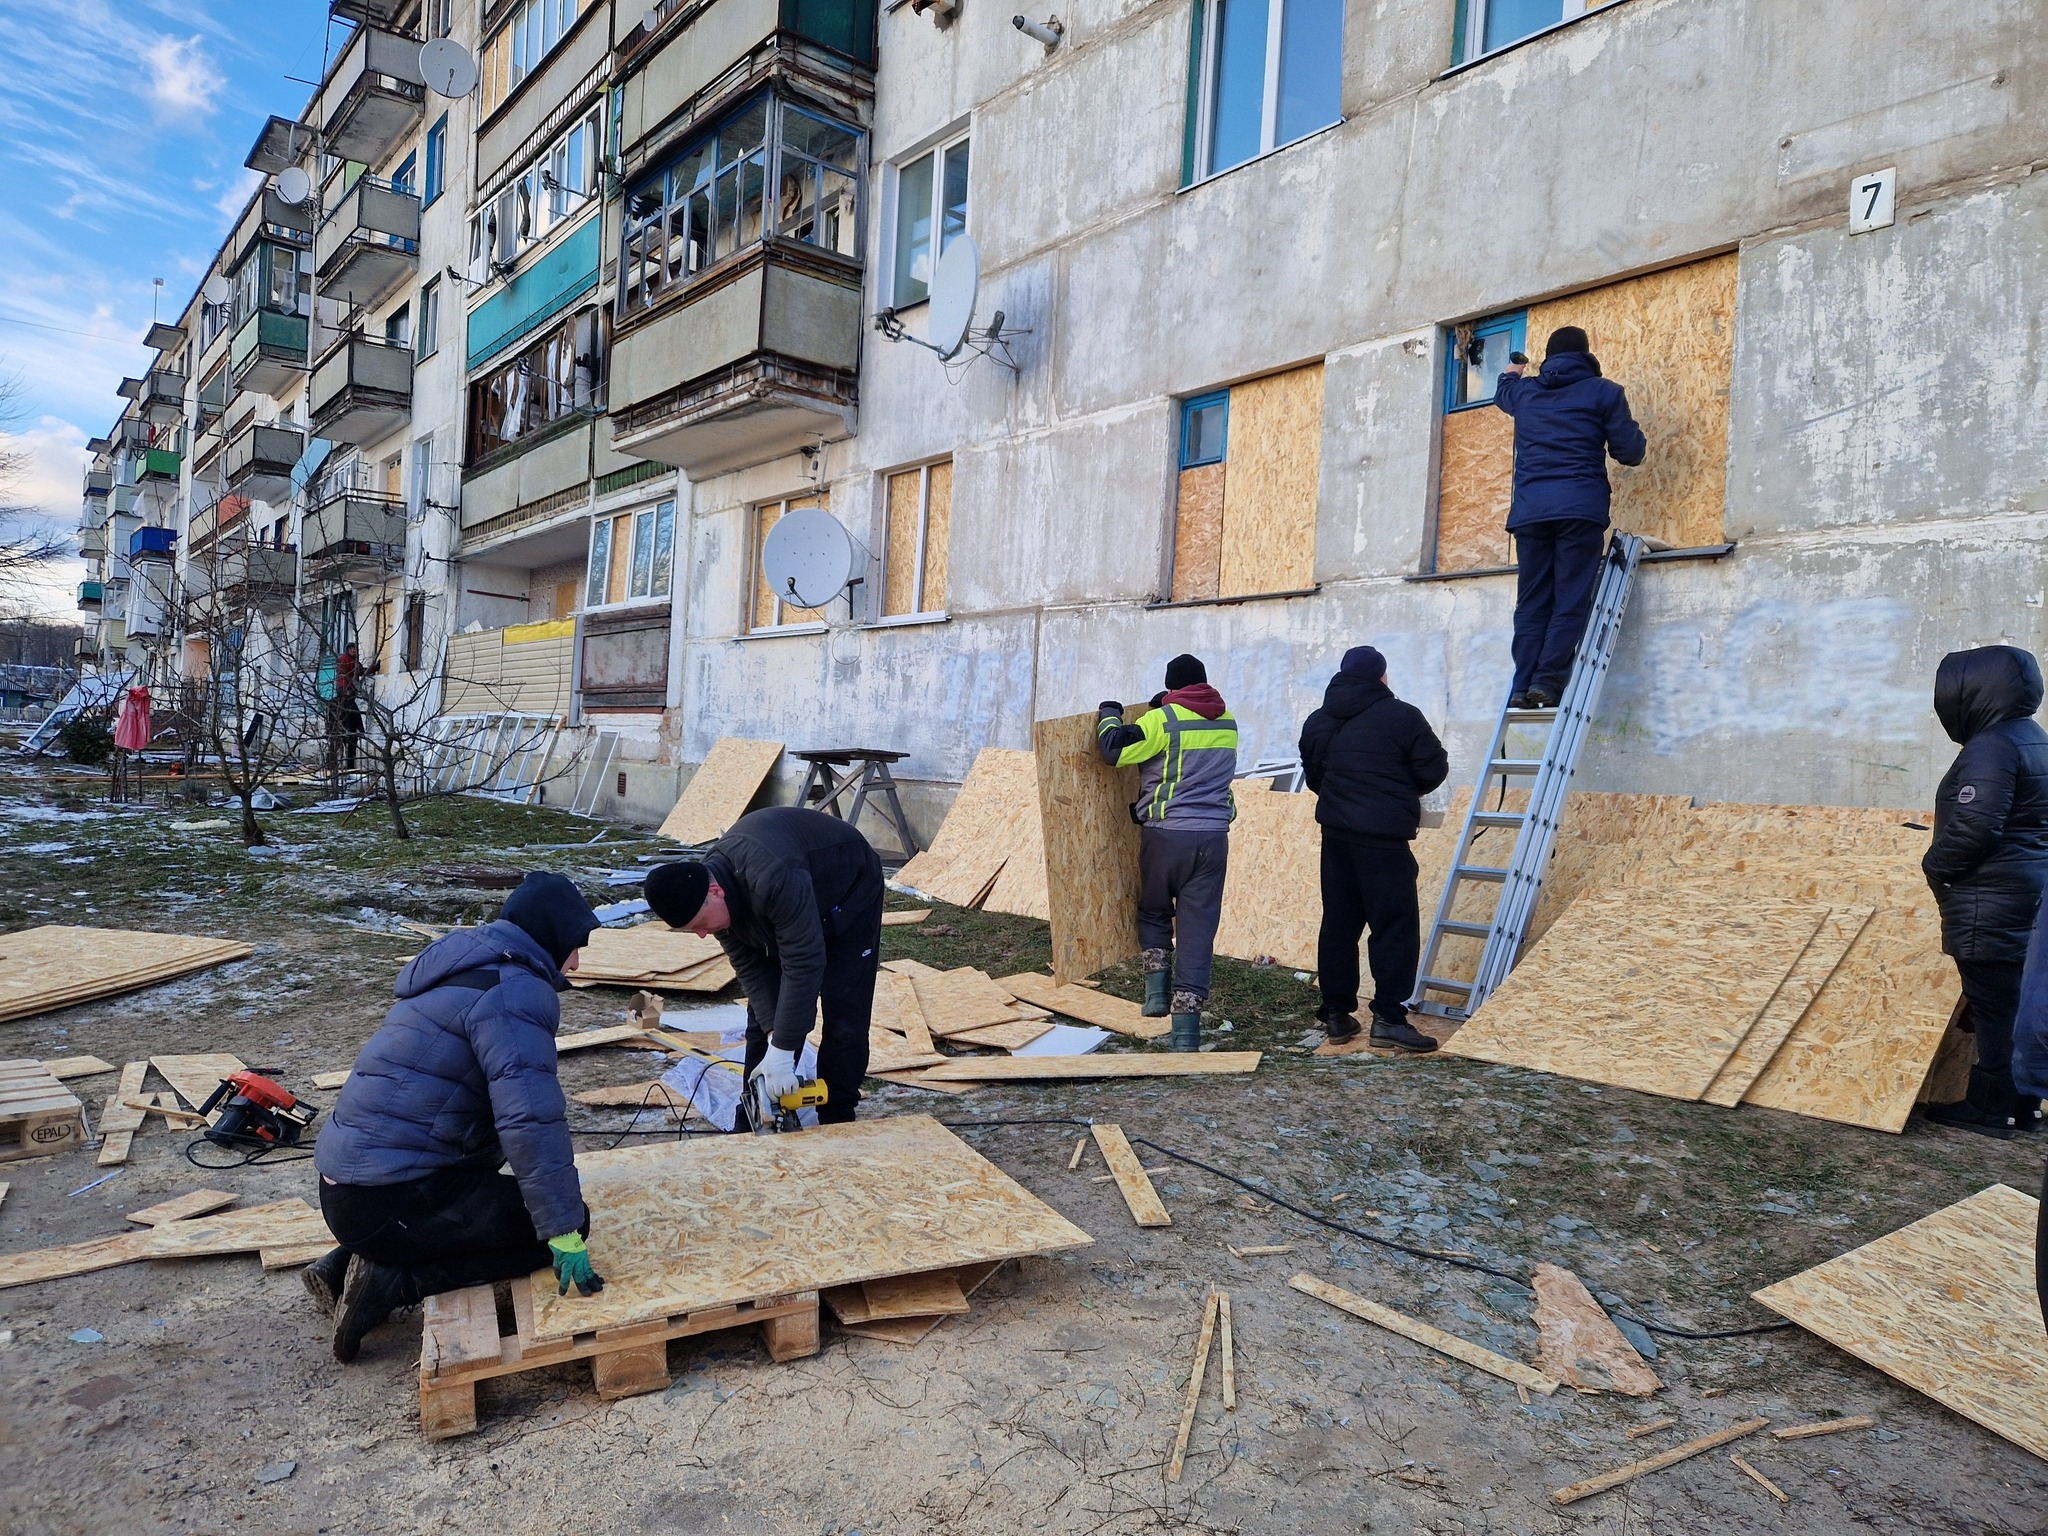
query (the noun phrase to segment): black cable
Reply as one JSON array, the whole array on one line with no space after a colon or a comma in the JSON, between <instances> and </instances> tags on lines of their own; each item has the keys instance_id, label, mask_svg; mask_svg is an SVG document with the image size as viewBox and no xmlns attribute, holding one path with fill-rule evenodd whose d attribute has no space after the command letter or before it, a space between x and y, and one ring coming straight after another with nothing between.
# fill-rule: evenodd
<instances>
[{"instance_id":1,"label":"black cable","mask_svg":"<svg viewBox=\"0 0 2048 1536\"><path fill-rule=\"evenodd\" d=\"M1144 1137L1128 1137L1133 1146L1142 1147L1235 1185L1256 1197L1320 1226L1410 1257L1451 1265L1500 1279L1525 1290L1529 1283L1520 1276L1456 1254L1421 1248L1360 1229L1304 1208L1265 1188ZM1791 1329L1797 1325L1784 1321L1736 1329L1697 1331L1649 1321L1626 1312L1610 1309L1611 1315L1638 1325L1647 1331L1687 1340L1709 1340L1749 1336ZM1069 1117L1006 1120L940 1121L951 1130L1046 1125L1092 1127L1093 1121Z\"/></svg>"},{"instance_id":2,"label":"black cable","mask_svg":"<svg viewBox=\"0 0 2048 1536\"><path fill-rule=\"evenodd\" d=\"M225 1162L206 1162L194 1155L200 1146L222 1146L224 1151L232 1149L201 1135L187 1144L184 1150L185 1159L195 1167L211 1171L225 1171L246 1167L261 1161L276 1164L310 1159L314 1156L313 1143L292 1144L290 1156L274 1156L287 1148L266 1145L250 1148L239 1158Z\"/></svg>"}]
</instances>

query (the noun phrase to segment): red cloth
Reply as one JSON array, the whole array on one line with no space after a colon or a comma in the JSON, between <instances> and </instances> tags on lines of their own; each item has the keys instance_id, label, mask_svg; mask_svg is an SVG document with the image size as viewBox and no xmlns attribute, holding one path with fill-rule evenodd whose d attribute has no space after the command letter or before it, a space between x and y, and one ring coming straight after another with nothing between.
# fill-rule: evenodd
<instances>
[{"instance_id":1,"label":"red cloth","mask_svg":"<svg viewBox=\"0 0 2048 1536\"><path fill-rule=\"evenodd\" d=\"M124 750L139 751L147 749L152 736L151 719L151 697L148 688L132 687L126 693L118 715L114 736L115 747Z\"/></svg>"}]
</instances>

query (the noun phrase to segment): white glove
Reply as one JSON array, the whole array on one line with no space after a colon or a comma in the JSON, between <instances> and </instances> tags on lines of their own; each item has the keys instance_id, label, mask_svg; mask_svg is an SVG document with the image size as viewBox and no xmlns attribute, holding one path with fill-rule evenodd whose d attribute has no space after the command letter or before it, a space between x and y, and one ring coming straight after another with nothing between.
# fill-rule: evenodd
<instances>
[{"instance_id":1,"label":"white glove","mask_svg":"<svg viewBox=\"0 0 2048 1536\"><path fill-rule=\"evenodd\" d=\"M753 1082L756 1093L764 1095L772 1103L797 1090L801 1081L794 1052L771 1047L753 1073Z\"/></svg>"}]
</instances>

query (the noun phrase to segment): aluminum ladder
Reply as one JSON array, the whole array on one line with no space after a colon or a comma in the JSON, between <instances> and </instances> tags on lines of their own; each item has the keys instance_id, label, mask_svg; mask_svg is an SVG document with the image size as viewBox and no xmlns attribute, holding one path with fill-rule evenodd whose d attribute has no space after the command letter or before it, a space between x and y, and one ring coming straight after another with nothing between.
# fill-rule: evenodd
<instances>
[{"instance_id":1,"label":"aluminum ladder","mask_svg":"<svg viewBox=\"0 0 2048 1536\"><path fill-rule=\"evenodd\" d=\"M1411 1010L1460 1022L1472 1015L1518 962L1538 899L1576 763L1590 729L1638 566L1648 546L1639 536L1616 531L1606 551L1586 629L1558 707L1546 709L1502 708L1427 940ZM1483 946L1473 981L1455 980L1441 974L1445 941L1450 938L1481 939ZM1453 917L1463 891L1488 884L1497 890L1492 916L1486 922ZM1503 864L1474 862L1478 837L1497 828L1514 836L1512 856ZM1507 809L1507 796L1514 788L1527 788L1523 810ZM1430 993L1451 993L1458 1001L1444 1002Z\"/></svg>"}]
</instances>

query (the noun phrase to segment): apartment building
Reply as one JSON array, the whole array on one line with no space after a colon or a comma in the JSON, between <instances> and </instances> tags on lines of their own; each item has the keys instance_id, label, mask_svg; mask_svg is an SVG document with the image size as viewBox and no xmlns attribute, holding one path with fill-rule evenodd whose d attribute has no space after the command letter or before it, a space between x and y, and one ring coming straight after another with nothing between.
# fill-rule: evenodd
<instances>
[{"instance_id":1,"label":"apartment building","mask_svg":"<svg viewBox=\"0 0 2048 1536\"><path fill-rule=\"evenodd\" d=\"M187 530L174 569L242 523L248 547L296 553L295 593L330 651L351 636L393 689L430 681L448 711L530 708L618 738L626 772L603 807L655 818L718 735L895 748L927 824L982 745L1027 746L1031 722L1148 688L1174 652L1202 653L1259 755L1285 755L1342 649L1370 640L1469 767L1506 689L1514 548L1502 530L1513 447L1492 379L1558 324L1582 324L1651 438L1643 467L1616 471L1616 521L1665 545L1641 579L1584 776L1590 786L1780 801L1924 804L1947 750L1927 703L1933 665L1952 647L2038 641L2045 476L2030 427L2045 383L2029 316L2041 310L2048 45L2020 0L1905 11L1854 0L1823 14L1740 0L1429 0L1397 8L1316 0L1165 0L1037 16L1050 46L964 0L695 0L616 9L609 0L439 0L427 6L336 5L352 26L306 112L271 122L250 163L308 173L311 215L260 192L217 263L228 301L193 299L97 459L104 653L197 660L131 626L141 524ZM824 506L869 553L859 580L822 609L795 608L763 580L761 544L782 515ZM981 251L980 328L1004 314L1012 366L921 349L935 262L964 233ZM419 44L445 35L477 61L474 92L440 98L420 80Z\"/></svg>"}]
</instances>

